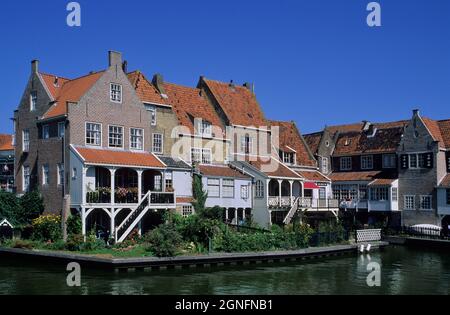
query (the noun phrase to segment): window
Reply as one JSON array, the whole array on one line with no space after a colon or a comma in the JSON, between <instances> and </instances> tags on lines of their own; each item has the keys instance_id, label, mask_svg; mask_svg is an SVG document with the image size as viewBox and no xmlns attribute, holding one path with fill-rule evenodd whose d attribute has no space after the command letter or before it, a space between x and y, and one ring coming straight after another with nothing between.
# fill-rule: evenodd
<instances>
[{"instance_id":1,"label":"window","mask_svg":"<svg viewBox=\"0 0 450 315\"><path fill-rule=\"evenodd\" d=\"M42 128L42 139L49 139L50 137L50 130L49 125L43 125Z\"/></svg>"},{"instance_id":2,"label":"window","mask_svg":"<svg viewBox=\"0 0 450 315\"><path fill-rule=\"evenodd\" d=\"M328 161L329 162L328 158L324 157L322 157L322 171L324 174L328 174L329 170L329 165Z\"/></svg>"},{"instance_id":3,"label":"window","mask_svg":"<svg viewBox=\"0 0 450 315\"><path fill-rule=\"evenodd\" d=\"M169 172L171 171L167 172L166 171L165 178L165 183L166 191L169 190L173 189L173 172Z\"/></svg>"},{"instance_id":4,"label":"window","mask_svg":"<svg viewBox=\"0 0 450 315\"><path fill-rule=\"evenodd\" d=\"M248 135L241 137L241 153L250 154L253 152L253 138L252 138Z\"/></svg>"},{"instance_id":5,"label":"window","mask_svg":"<svg viewBox=\"0 0 450 315\"><path fill-rule=\"evenodd\" d=\"M202 164L211 164L212 162L212 153L210 149L203 149L202 152Z\"/></svg>"},{"instance_id":6,"label":"window","mask_svg":"<svg viewBox=\"0 0 450 315\"><path fill-rule=\"evenodd\" d=\"M346 201L354 200L358 199L358 185L333 185L333 198L339 200L348 200Z\"/></svg>"},{"instance_id":7,"label":"window","mask_svg":"<svg viewBox=\"0 0 450 315\"><path fill-rule=\"evenodd\" d=\"M23 130L22 139L23 144L22 146L23 152L29 152L30 148L30 135L29 130Z\"/></svg>"},{"instance_id":8,"label":"window","mask_svg":"<svg viewBox=\"0 0 450 315\"><path fill-rule=\"evenodd\" d=\"M394 154L385 154L384 156L383 154L383 159L382 164L383 162L383 168L396 168L396 155Z\"/></svg>"},{"instance_id":9,"label":"window","mask_svg":"<svg viewBox=\"0 0 450 315\"><path fill-rule=\"evenodd\" d=\"M425 160L425 156L423 154L419 154L418 157L418 167L421 168L425 168L426 165Z\"/></svg>"},{"instance_id":10,"label":"window","mask_svg":"<svg viewBox=\"0 0 450 315\"><path fill-rule=\"evenodd\" d=\"M392 188L392 201L398 201L398 188Z\"/></svg>"},{"instance_id":11,"label":"window","mask_svg":"<svg viewBox=\"0 0 450 315\"><path fill-rule=\"evenodd\" d=\"M409 167L412 168L418 168L418 164L417 155L415 154L413 154L409 156Z\"/></svg>"},{"instance_id":12,"label":"window","mask_svg":"<svg viewBox=\"0 0 450 315\"><path fill-rule=\"evenodd\" d=\"M143 129L131 128L130 131L130 146L131 150L138 150L142 151L143 150L144 136L144 131Z\"/></svg>"},{"instance_id":13,"label":"window","mask_svg":"<svg viewBox=\"0 0 450 315\"><path fill-rule=\"evenodd\" d=\"M244 185L242 186L241 187L241 199L248 200L249 198L249 186L245 185Z\"/></svg>"},{"instance_id":14,"label":"window","mask_svg":"<svg viewBox=\"0 0 450 315\"><path fill-rule=\"evenodd\" d=\"M350 157L341 157L340 160L340 170L351 170L352 168L352 158Z\"/></svg>"},{"instance_id":15,"label":"window","mask_svg":"<svg viewBox=\"0 0 450 315\"><path fill-rule=\"evenodd\" d=\"M371 200L374 201L385 201L389 200L388 188L386 187L376 187L370 189L371 195Z\"/></svg>"},{"instance_id":16,"label":"window","mask_svg":"<svg viewBox=\"0 0 450 315\"><path fill-rule=\"evenodd\" d=\"M256 183L256 187L255 191L256 195L256 198L264 198L264 183L260 180L259 179Z\"/></svg>"},{"instance_id":17,"label":"window","mask_svg":"<svg viewBox=\"0 0 450 315\"><path fill-rule=\"evenodd\" d=\"M282 152L283 162L287 164L294 165L295 163L295 153L289 152Z\"/></svg>"},{"instance_id":18,"label":"window","mask_svg":"<svg viewBox=\"0 0 450 315\"><path fill-rule=\"evenodd\" d=\"M367 186L365 185L360 185L359 188L359 199L362 200L367 200L368 198L367 190L368 190Z\"/></svg>"},{"instance_id":19,"label":"window","mask_svg":"<svg viewBox=\"0 0 450 315\"><path fill-rule=\"evenodd\" d=\"M207 183L208 189L208 197L220 197L220 180L218 179L208 179Z\"/></svg>"},{"instance_id":20,"label":"window","mask_svg":"<svg viewBox=\"0 0 450 315\"><path fill-rule=\"evenodd\" d=\"M150 118L151 126L156 126L157 124L157 116L156 107L153 105L145 105L146 109L149 113L150 114Z\"/></svg>"},{"instance_id":21,"label":"window","mask_svg":"<svg viewBox=\"0 0 450 315\"><path fill-rule=\"evenodd\" d=\"M447 205L450 205L450 189L447 189L446 192Z\"/></svg>"},{"instance_id":22,"label":"window","mask_svg":"<svg viewBox=\"0 0 450 315\"><path fill-rule=\"evenodd\" d=\"M158 192L162 191L162 176L160 175L155 175L154 178L154 190Z\"/></svg>"},{"instance_id":23,"label":"window","mask_svg":"<svg viewBox=\"0 0 450 315\"><path fill-rule=\"evenodd\" d=\"M111 83L110 88L110 98L112 102L121 103L122 101L122 86L118 84Z\"/></svg>"},{"instance_id":24,"label":"window","mask_svg":"<svg viewBox=\"0 0 450 315\"><path fill-rule=\"evenodd\" d=\"M48 186L49 182L49 166L47 165L43 165L42 168L42 185L44 186Z\"/></svg>"},{"instance_id":25,"label":"window","mask_svg":"<svg viewBox=\"0 0 450 315\"><path fill-rule=\"evenodd\" d=\"M93 123L86 123L86 145L97 146L101 146L101 141L102 137L101 134L102 133L101 124Z\"/></svg>"},{"instance_id":26,"label":"window","mask_svg":"<svg viewBox=\"0 0 450 315\"><path fill-rule=\"evenodd\" d=\"M182 213L183 217L187 217L193 214L193 206L187 205L188 206L183 206L182 209Z\"/></svg>"},{"instance_id":27,"label":"window","mask_svg":"<svg viewBox=\"0 0 450 315\"><path fill-rule=\"evenodd\" d=\"M191 163L196 163L200 164L202 161L201 154L202 156L202 150L197 148L191 148Z\"/></svg>"},{"instance_id":28,"label":"window","mask_svg":"<svg viewBox=\"0 0 450 315\"><path fill-rule=\"evenodd\" d=\"M408 195L404 197L404 206L405 210L415 210L415 196L409 195Z\"/></svg>"},{"instance_id":29,"label":"window","mask_svg":"<svg viewBox=\"0 0 450 315\"><path fill-rule=\"evenodd\" d=\"M163 152L163 135L161 134L153 134L153 139L152 152L158 154L162 154Z\"/></svg>"},{"instance_id":30,"label":"window","mask_svg":"<svg viewBox=\"0 0 450 315\"><path fill-rule=\"evenodd\" d=\"M58 137L60 138L64 138L65 134L65 124L64 122L60 122L59 124L58 122Z\"/></svg>"},{"instance_id":31,"label":"window","mask_svg":"<svg viewBox=\"0 0 450 315\"><path fill-rule=\"evenodd\" d=\"M223 179L222 184L222 197L227 198L234 198L234 187L235 183L234 180L227 179Z\"/></svg>"},{"instance_id":32,"label":"window","mask_svg":"<svg viewBox=\"0 0 450 315\"><path fill-rule=\"evenodd\" d=\"M361 159L361 169L366 170L373 169L373 156L371 155L367 155L369 156L362 156Z\"/></svg>"},{"instance_id":33,"label":"window","mask_svg":"<svg viewBox=\"0 0 450 315\"><path fill-rule=\"evenodd\" d=\"M212 135L212 125L210 122L204 121L202 119L200 126L199 134L202 136L207 137L211 137Z\"/></svg>"},{"instance_id":34,"label":"window","mask_svg":"<svg viewBox=\"0 0 450 315\"><path fill-rule=\"evenodd\" d=\"M72 168L72 177L71 175L72 179L72 180L76 180L77 178L77 168Z\"/></svg>"},{"instance_id":35,"label":"window","mask_svg":"<svg viewBox=\"0 0 450 315\"><path fill-rule=\"evenodd\" d=\"M30 94L30 111L35 111L37 106L37 93L36 91L32 91Z\"/></svg>"},{"instance_id":36,"label":"window","mask_svg":"<svg viewBox=\"0 0 450 315\"><path fill-rule=\"evenodd\" d=\"M109 126L109 147L114 148L123 148L123 127L117 126Z\"/></svg>"},{"instance_id":37,"label":"window","mask_svg":"<svg viewBox=\"0 0 450 315\"><path fill-rule=\"evenodd\" d=\"M30 188L30 167L28 166L24 166L22 170L23 174L23 190L24 192L28 192Z\"/></svg>"},{"instance_id":38,"label":"window","mask_svg":"<svg viewBox=\"0 0 450 315\"><path fill-rule=\"evenodd\" d=\"M420 209L423 210L431 210L432 208L432 196L420 196Z\"/></svg>"},{"instance_id":39,"label":"window","mask_svg":"<svg viewBox=\"0 0 450 315\"><path fill-rule=\"evenodd\" d=\"M322 187L319 190L319 199L324 200L326 199L326 188Z\"/></svg>"},{"instance_id":40,"label":"window","mask_svg":"<svg viewBox=\"0 0 450 315\"><path fill-rule=\"evenodd\" d=\"M57 164L58 177L57 180L57 185L62 186L64 185L64 173L65 169L64 168L64 164L60 163L61 164Z\"/></svg>"}]
</instances>

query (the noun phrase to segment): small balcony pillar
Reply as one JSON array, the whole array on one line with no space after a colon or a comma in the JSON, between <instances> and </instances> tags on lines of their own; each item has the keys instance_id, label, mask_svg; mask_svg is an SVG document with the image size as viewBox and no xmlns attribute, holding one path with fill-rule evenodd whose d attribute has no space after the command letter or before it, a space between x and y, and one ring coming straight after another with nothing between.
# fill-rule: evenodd
<instances>
[{"instance_id":1,"label":"small balcony pillar","mask_svg":"<svg viewBox=\"0 0 450 315\"><path fill-rule=\"evenodd\" d=\"M294 204L293 197L293 187L294 181L291 180L289 181L290 185L290 204L292 208Z\"/></svg>"},{"instance_id":2,"label":"small balcony pillar","mask_svg":"<svg viewBox=\"0 0 450 315\"><path fill-rule=\"evenodd\" d=\"M279 205L281 209L282 206L282 182L283 182L282 180L278 180L279 188Z\"/></svg>"},{"instance_id":3,"label":"small balcony pillar","mask_svg":"<svg viewBox=\"0 0 450 315\"><path fill-rule=\"evenodd\" d=\"M109 169L111 176L111 181L110 179L111 185L111 204L115 205L115 174L117 169L113 168L111 168Z\"/></svg>"},{"instance_id":4,"label":"small balcony pillar","mask_svg":"<svg viewBox=\"0 0 450 315\"><path fill-rule=\"evenodd\" d=\"M89 170L85 167L83 167L82 170L82 175L81 173L82 179L81 177L82 185L82 204L85 205L87 201L87 189L86 184L87 170Z\"/></svg>"},{"instance_id":5,"label":"small balcony pillar","mask_svg":"<svg viewBox=\"0 0 450 315\"><path fill-rule=\"evenodd\" d=\"M142 199L142 180L143 170L137 170L138 178L138 202L141 203Z\"/></svg>"}]
</instances>

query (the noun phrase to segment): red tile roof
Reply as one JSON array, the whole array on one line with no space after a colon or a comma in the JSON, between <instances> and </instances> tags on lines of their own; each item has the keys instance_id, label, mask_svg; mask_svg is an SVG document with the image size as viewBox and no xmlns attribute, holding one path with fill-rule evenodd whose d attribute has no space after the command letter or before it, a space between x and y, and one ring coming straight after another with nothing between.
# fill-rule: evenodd
<instances>
[{"instance_id":1,"label":"red tile roof","mask_svg":"<svg viewBox=\"0 0 450 315\"><path fill-rule=\"evenodd\" d=\"M373 182L369 183L369 186L391 186L394 181L395 183L396 179L383 179L379 178L381 179L375 179Z\"/></svg>"},{"instance_id":2,"label":"red tile roof","mask_svg":"<svg viewBox=\"0 0 450 315\"><path fill-rule=\"evenodd\" d=\"M441 182L439 186L439 187L446 188L450 188L450 174L447 174Z\"/></svg>"},{"instance_id":3,"label":"red tile roof","mask_svg":"<svg viewBox=\"0 0 450 315\"><path fill-rule=\"evenodd\" d=\"M323 134L323 132L319 132L311 134L305 135L304 134L304 138L312 153L314 154L318 154L318 151L319 147Z\"/></svg>"},{"instance_id":4,"label":"red tile roof","mask_svg":"<svg viewBox=\"0 0 450 315\"><path fill-rule=\"evenodd\" d=\"M443 143L446 149L450 149L450 119L446 120L444 120L438 121L438 123L441 133Z\"/></svg>"},{"instance_id":5,"label":"red tile roof","mask_svg":"<svg viewBox=\"0 0 450 315\"><path fill-rule=\"evenodd\" d=\"M43 116L43 119L58 117L67 114L67 102L78 102L81 97L94 85L103 74L104 71L94 73L72 80L62 79L59 85L61 87L55 87L53 83L55 76L53 75L43 75L41 74L48 89L53 96L56 102Z\"/></svg>"},{"instance_id":6,"label":"red tile roof","mask_svg":"<svg viewBox=\"0 0 450 315\"><path fill-rule=\"evenodd\" d=\"M162 96L150 81L148 81L144 74L139 71L135 71L128 74L128 78L135 89L138 96L143 103L149 103L156 104L169 105L167 100Z\"/></svg>"},{"instance_id":7,"label":"red tile roof","mask_svg":"<svg viewBox=\"0 0 450 315\"><path fill-rule=\"evenodd\" d=\"M254 156L248 157L241 155L235 155L235 160L245 162L249 164L255 168L259 171L265 174L270 177L281 178L291 178L298 179L302 178L300 175L276 159L272 157L260 157Z\"/></svg>"},{"instance_id":8,"label":"red tile roof","mask_svg":"<svg viewBox=\"0 0 450 315\"><path fill-rule=\"evenodd\" d=\"M211 92L216 100L219 104L230 122L230 124L235 125L260 127L267 126L267 123L263 112L255 96L248 88L241 86L233 85L226 83L207 79L203 79L203 81Z\"/></svg>"},{"instance_id":9,"label":"red tile roof","mask_svg":"<svg viewBox=\"0 0 450 315\"><path fill-rule=\"evenodd\" d=\"M176 199L176 203L179 204L189 204L193 202L195 200L191 197L177 197Z\"/></svg>"},{"instance_id":10,"label":"red tile roof","mask_svg":"<svg viewBox=\"0 0 450 315\"><path fill-rule=\"evenodd\" d=\"M332 182L347 181L372 181L376 179L395 179L397 176L393 173L389 173L381 171L368 171L364 172L337 172L333 173L329 176L332 181Z\"/></svg>"},{"instance_id":11,"label":"red tile roof","mask_svg":"<svg viewBox=\"0 0 450 315\"><path fill-rule=\"evenodd\" d=\"M194 88L168 83L164 83L164 88L168 97L168 100L172 106L174 112L177 117L180 124L181 125L189 128L192 133L194 133L194 119L201 119L210 122L213 126L220 127L223 133L226 130L218 115L212 106L202 94L200 89ZM223 135L214 135L219 138L223 138Z\"/></svg>"},{"instance_id":12,"label":"red tile roof","mask_svg":"<svg viewBox=\"0 0 450 315\"><path fill-rule=\"evenodd\" d=\"M237 170L231 168L227 166L213 166L201 165L200 164L199 169L202 175L214 177L222 177L235 178L250 179L251 177L247 175L243 174Z\"/></svg>"},{"instance_id":13,"label":"red tile roof","mask_svg":"<svg viewBox=\"0 0 450 315\"><path fill-rule=\"evenodd\" d=\"M273 126L279 127L279 145L281 150L287 152L292 152L292 148L295 151L297 159L297 164L301 166L317 166L316 160L310 152L308 147L306 143L302 137L299 131L294 122L269 121L270 125Z\"/></svg>"},{"instance_id":14,"label":"red tile roof","mask_svg":"<svg viewBox=\"0 0 450 315\"><path fill-rule=\"evenodd\" d=\"M321 173L317 171L297 171L297 173L298 173L307 180L309 181L322 182L330 182L330 180Z\"/></svg>"},{"instance_id":15,"label":"red tile roof","mask_svg":"<svg viewBox=\"0 0 450 315\"><path fill-rule=\"evenodd\" d=\"M112 166L129 166L149 168L165 168L165 166L154 154L150 153L140 153L124 151L115 151L111 150L95 149L80 147L75 148L86 164L96 164Z\"/></svg>"},{"instance_id":16,"label":"red tile roof","mask_svg":"<svg viewBox=\"0 0 450 315\"><path fill-rule=\"evenodd\" d=\"M14 150L13 143L13 136L11 135L2 134L1 136L0 134L0 151L10 151Z\"/></svg>"}]
</instances>

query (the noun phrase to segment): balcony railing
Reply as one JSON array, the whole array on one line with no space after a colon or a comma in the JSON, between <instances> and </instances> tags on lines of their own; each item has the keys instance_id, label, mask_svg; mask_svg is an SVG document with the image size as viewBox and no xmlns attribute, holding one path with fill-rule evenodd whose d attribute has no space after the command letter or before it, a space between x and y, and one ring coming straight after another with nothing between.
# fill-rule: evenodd
<instances>
[{"instance_id":1,"label":"balcony railing","mask_svg":"<svg viewBox=\"0 0 450 315\"><path fill-rule=\"evenodd\" d=\"M108 191L100 190L96 190L98 191L91 192L87 192L86 197L86 202L89 204L107 204L111 203L111 193Z\"/></svg>"},{"instance_id":2,"label":"balcony railing","mask_svg":"<svg viewBox=\"0 0 450 315\"><path fill-rule=\"evenodd\" d=\"M150 196L150 207L154 206L163 205L175 205L175 194L172 192L152 192Z\"/></svg>"},{"instance_id":3,"label":"balcony railing","mask_svg":"<svg viewBox=\"0 0 450 315\"><path fill-rule=\"evenodd\" d=\"M280 200L280 197L269 197L269 207L276 207L289 208L294 204L296 197L283 196Z\"/></svg>"}]
</instances>

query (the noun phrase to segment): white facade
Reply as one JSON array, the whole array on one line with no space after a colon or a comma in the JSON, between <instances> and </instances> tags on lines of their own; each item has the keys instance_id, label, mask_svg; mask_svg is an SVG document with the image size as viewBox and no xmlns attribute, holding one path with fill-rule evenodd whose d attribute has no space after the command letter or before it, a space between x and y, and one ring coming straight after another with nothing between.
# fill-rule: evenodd
<instances>
[{"instance_id":1,"label":"white facade","mask_svg":"<svg viewBox=\"0 0 450 315\"><path fill-rule=\"evenodd\" d=\"M252 195L253 191L251 178L245 179L231 178L223 177L219 177L203 176L202 179L203 186L205 191L208 191L208 180L213 179L218 180L220 184L220 190L219 197L214 197L208 196L206 203L206 207L213 207L218 206L224 208L231 209L229 208L238 209L249 209L253 208ZM234 180L234 197L224 197L223 194L224 180ZM246 194L243 194L243 189L247 189Z\"/></svg>"}]
</instances>

